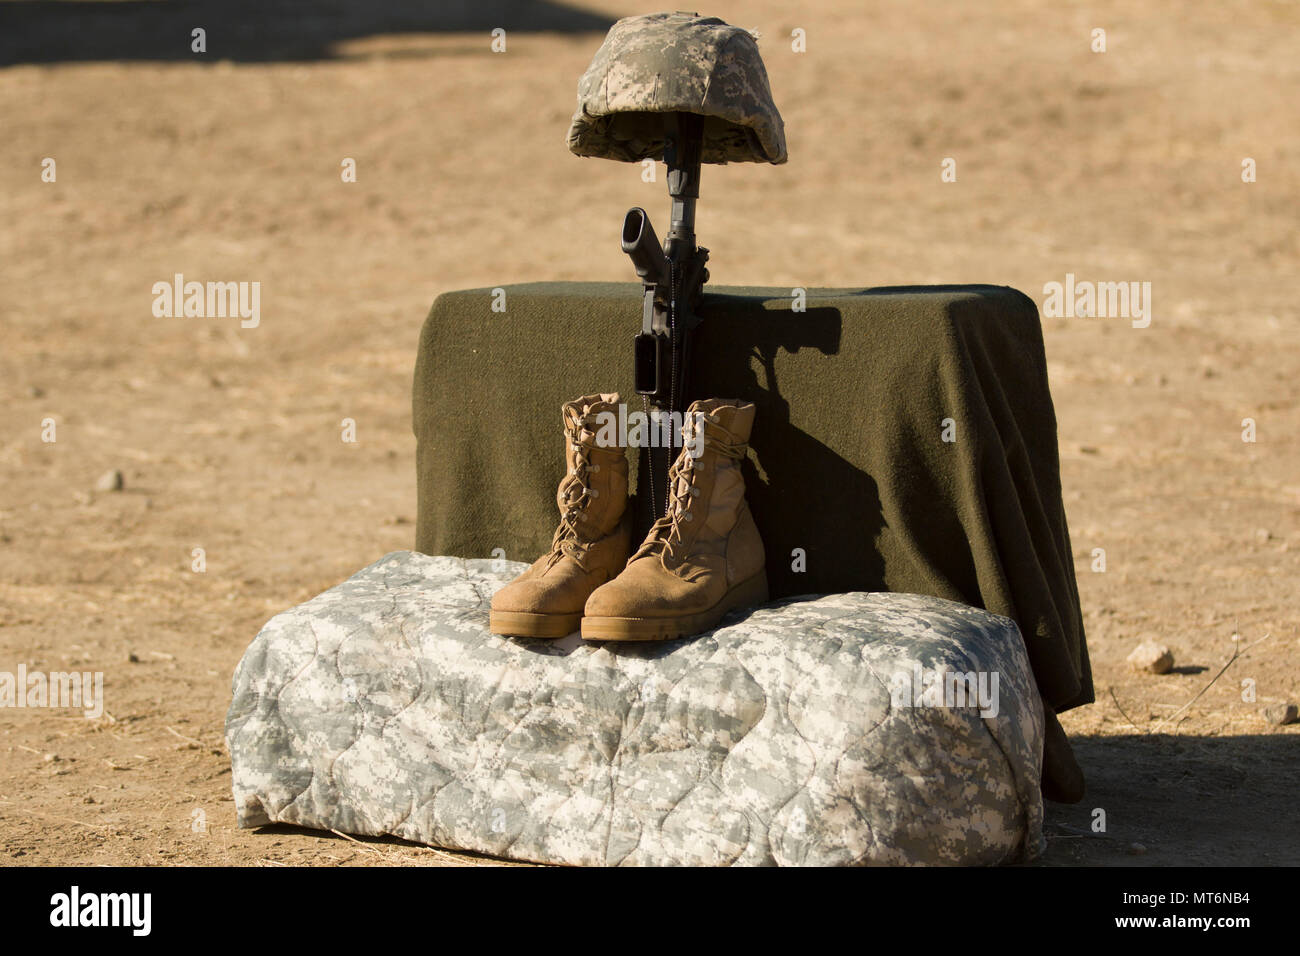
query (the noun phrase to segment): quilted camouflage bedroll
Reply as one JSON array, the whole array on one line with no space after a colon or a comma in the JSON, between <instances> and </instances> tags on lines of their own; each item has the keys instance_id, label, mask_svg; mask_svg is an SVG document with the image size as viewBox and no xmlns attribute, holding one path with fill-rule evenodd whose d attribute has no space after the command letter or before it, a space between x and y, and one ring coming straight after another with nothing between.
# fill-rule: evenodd
<instances>
[{"instance_id":1,"label":"quilted camouflage bedroll","mask_svg":"<svg viewBox=\"0 0 1300 956\"><path fill-rule=\"evenodd\" d=\"M1042 706L1016 626L1008 619L928 596L854 593L786 602L724 619L719 628L694 640L651 645L585 645L575 635L557 642L513 640L486 631L491 593L523 569L521 563L390 553L337 587L271 620L246 652L235 674L227 730L240 826L286 823L358 834L388 834L428 844L524 860L571 864L990 864L1030 859L1042 849L1039 762L1042 746ZM937 674L969 675L965 699L931 695Z\"/></svg>"}]
</instances>

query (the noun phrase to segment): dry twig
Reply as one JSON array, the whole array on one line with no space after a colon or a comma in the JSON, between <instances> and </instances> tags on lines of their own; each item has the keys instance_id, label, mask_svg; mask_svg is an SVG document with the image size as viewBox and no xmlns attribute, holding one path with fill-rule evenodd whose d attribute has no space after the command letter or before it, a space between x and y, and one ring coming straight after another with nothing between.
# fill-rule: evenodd
<instances>
[{"instance_id":1,"label":"dry twig","mask_svg":"<svg viewBox=\"0 0 1300 956\"><path fill-rule=\"evenodd\" d=\"M1251 648L1269 639L1272 634L1265 634L1262 638L1243 648L1238 644L1234 644L1233 654L1216 675L1195 695L1173 714L1163 720L1159 726L1164 726L1176 718L1189 708L1214 685L1217 680L1241 657Z\"/></svg>"}]
</instances>

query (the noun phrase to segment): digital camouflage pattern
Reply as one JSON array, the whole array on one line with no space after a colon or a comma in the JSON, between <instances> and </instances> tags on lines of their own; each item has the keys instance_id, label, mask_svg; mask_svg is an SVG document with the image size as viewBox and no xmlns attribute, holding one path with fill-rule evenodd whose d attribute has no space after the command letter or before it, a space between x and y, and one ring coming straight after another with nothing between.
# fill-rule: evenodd
<instances>
[{"instance_id":1,"label":"digital camouflage pattern","mask_svg":"<svg viewBox=\"0 0 1300 956\"><path fill-rule=\"evenodd\" d=\"M703 163L754 162L786 163L787 157L783 122L775 105L755 38L747 31L716 18L679 13L622 18L614 24L578 86L578 104L567 137L569 148L578 155L633 162L662 156L664 144L663 113L678 111L704 115Z\"/></svg>"},{"instance_id":2,"label":"digital camouflage pattern","mask_svg":"<svg viewBox=\"0 0 1300 956\"><path fill-rule=\"evenodd\" d=\"M936 598L905 594L855 593L789 601L725 619L718 629L693 640L624 645L506 639L489 634L486 617L492 592L523 570L524 564L396 552L266 625L237 665L227 727L239 824L247 828L277 822L408 840L518 859L565 864L991 864L1032 858L1042 850L1039 768L1042 744L1042 707L1016 626L1011 620ZM973 707L911 707L891 700L892 675L917 668L999 674L996 715L981 717Z\"/></svg>"}]
</instances>

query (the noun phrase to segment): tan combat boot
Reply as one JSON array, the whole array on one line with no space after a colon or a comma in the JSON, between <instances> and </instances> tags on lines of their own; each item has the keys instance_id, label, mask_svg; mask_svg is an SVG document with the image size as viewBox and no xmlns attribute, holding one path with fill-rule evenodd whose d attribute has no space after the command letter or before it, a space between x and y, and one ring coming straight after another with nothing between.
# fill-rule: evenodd
<instances>
[{"instance_id":1,"label":"tan combat boot","mask_svg":"<svg viewBox=\"0 0 1300 956\"><path fill-rule=\"evenodd\" d=\"M711 628L731 609L764 604L768 599L764 547L746 501L741 467L756 409L752 403L716 399L693 403L684 422L684 447L670 470L668 512L653 525L644 543L618 577L597 589L587 601L582 622L582 638L589 640L663 640L696 634ZM698 459L690 454L693 445L698 451L701 431L703 447Z\"/></svg>"},{"instance_id":2,"label":"tan combat boot","mask_svg":"<svg viewBox=\"0 0 1300 956\"><path fill-rule=\"evenodd\" d=\"M615 393L586 396L563 405L567 472L556 493L561 518L549 552L536 560L523 574L495 593L491 604L490 629L495 634L539 638L559 638L578 630L586 598L600 585L616 576L626 564L631 544L631 516L628 507L628 462L624 447L601 447L596 444L597 416L604 411L616 415L619 396Z\"/></svg>"}]
</instances>

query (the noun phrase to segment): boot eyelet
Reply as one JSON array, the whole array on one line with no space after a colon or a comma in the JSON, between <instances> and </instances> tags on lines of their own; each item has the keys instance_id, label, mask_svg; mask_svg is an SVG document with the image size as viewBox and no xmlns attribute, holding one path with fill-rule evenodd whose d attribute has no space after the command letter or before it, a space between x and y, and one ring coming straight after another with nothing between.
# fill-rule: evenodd
<instances>
[{"instance_id":1,"label":"boot eyelet","mask_svg":"<svg viewBox=\"0 0 1300 956\"><path fill-rule=\"evenodd\" d=\"M683 515L683 520L686 522L690 522L693 520L693 516L689 511Z\"/></svg>"},{"instance_id":2,"label":"boot eyelet","mask_svg":"<svg viewBox=\"0 0 1300 956\"><path fill-rule=\"evenodd\" d=\"M591 498L595 498L599 497L598 489L592 488L588 490L588 493Z\"/></svg>"},{"instance_id":3,"label":"boot eyelet","mask_svg":"<svg viewBox=\"0 0 1300 956\"><path fill-rule=\"evenodd\" d=\"M700 489L696 487L692 487L690 490L692 497L699 497L700 493Z\"/></svg>"},{"instance_id":4,"label":"boot eyelet","mask_svg":"<svg viewBox=\"0 0 1300 956\"><path fill-rule=\"evenodd\" d=\"M600 464L592 464L590 467L590 471L594 473L600 471Z\"/></svg>"}]
</instances>

